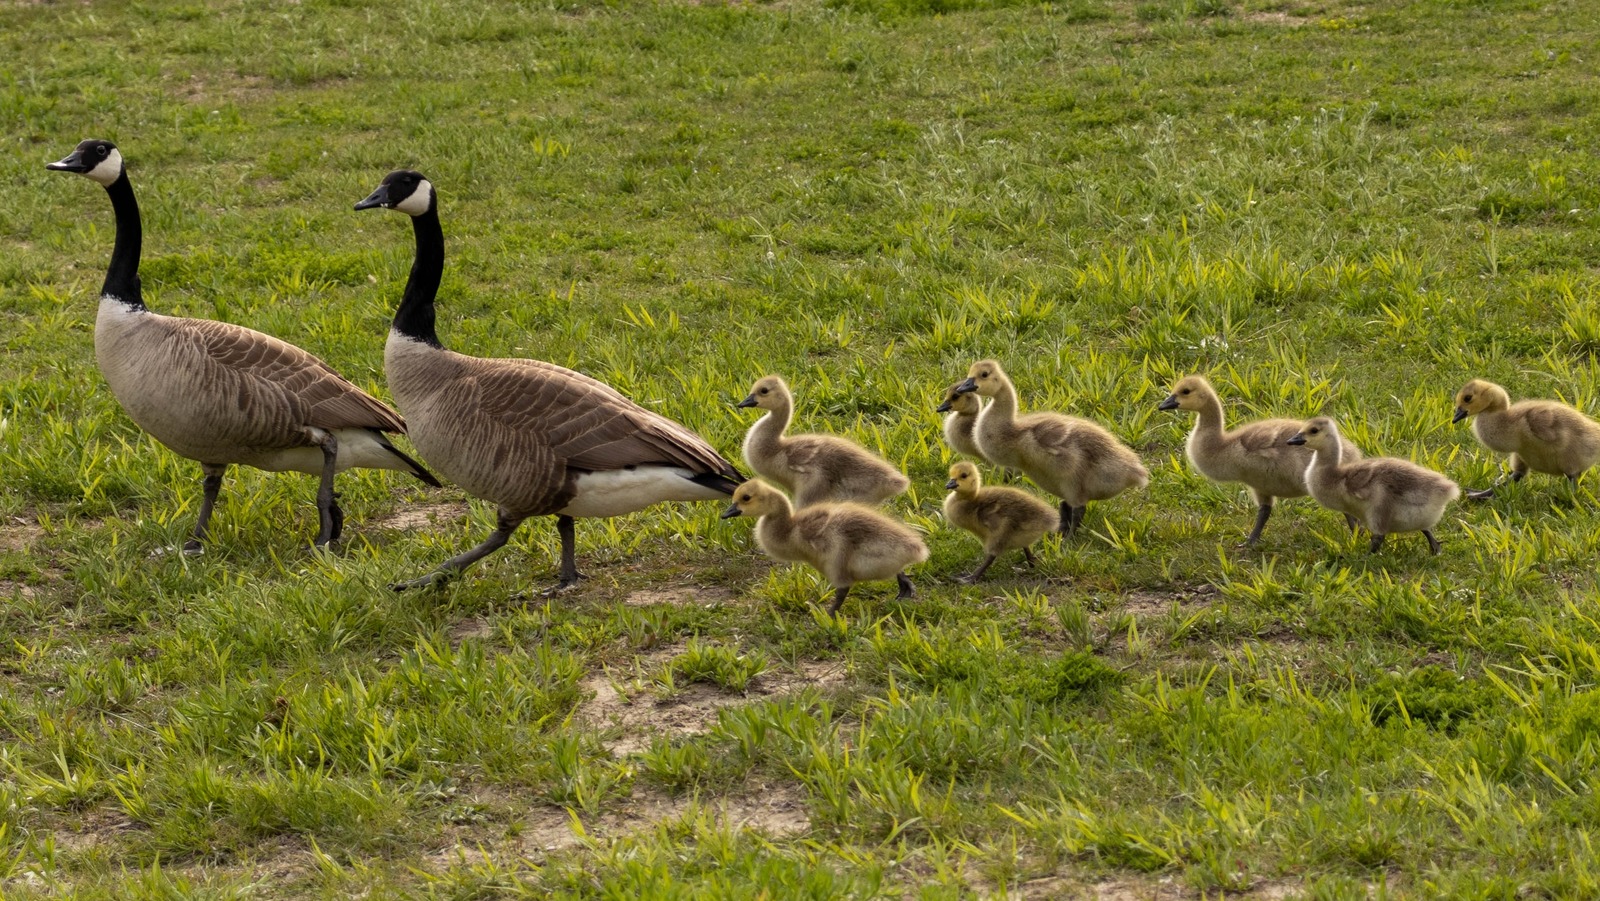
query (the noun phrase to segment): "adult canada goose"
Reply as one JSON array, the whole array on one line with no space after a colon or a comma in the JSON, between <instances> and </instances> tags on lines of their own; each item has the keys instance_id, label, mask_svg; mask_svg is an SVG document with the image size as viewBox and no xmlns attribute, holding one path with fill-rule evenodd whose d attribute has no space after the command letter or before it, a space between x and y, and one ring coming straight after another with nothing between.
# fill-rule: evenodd
<instances>
[{"instance_id":1,"label":"adult canada goose","mask_svg":"<svg viewBox=\"0 0 1600 901\"><path fill-rule=\"evenodd\" d=\"M440 484L427 470L391 444L384 433L404 433L406 424L393 410L344 379L320 359L277 338L230 323L165 316L146 309L139 277L142 231L138 206L120 153L110 141L83 140L70 155L46 168L83 175L107 188L116 217L116 241L101 292L95 328L95 349L99 368L119 403L136 424L177 454L202 464L203 498L194 532L183 548L185 553L201 553L224 473L231 463L272 471L295 471L322 476L317 497L320 527L314 543L320 548L339 538L344 518L333 490L334 474L355 466L408 472L431 486Z\"/></svg>"},{"instance_id":2,"label":"adult canada goose","mask_svg":"<svg viewBox=\"0 0 1600 901\"><path fill-rule=\"evenodd\" d=\"M997 466L1018 469L1045 490L1060 497L1061 530L1070 536L1083 521L1088 501L1109 499L1129 488L1148 485L1148 474L1136 454L1101 426L1079 418L1045 412L1018 417L1016 388L996 361L986 360L974 364L956 390L962 393L975 393L992 398L979 415L975 435L981 454Z\"/></svg>"},{"instance_id":3,"label":"adult canada goose","mask_svg":"<svg viewBox=\"0 0 1600 901\"><path fill-rule=\"evenodd\" d=\"M976 465L963 461L952 465L946 486L951 492L944 501L943 508L947 521L975 535L983 544L986 556L975 571L957 580L971 584L979 581L998 556L1012 550L1020 550L1031 566L1036 562L1030 546L1045 534L1059 529L1060 518L1055 507L1024 491L1007 487L985 487Z\"/></svg>"},{"instance_id":4,"label":"adult canada goose","mask_svg":"<svg viewBox=\"0 0 1600 901\"><path fill-rule=\"evenodd\" d=\"M975 431L978 417L984 404L976 393L958 391L959 382L948 387L943 400L935 412L948 413L944 420L942 429L947 445L960 454L988 463L993 463L984 457L976 442Z\"/></svg>"},{"instance_id":5,"label":"adult canada goose","mask_svg":"<svg viewBox=\"0 0 1600 901\"><path fill-rule=\"evenodd\" d=\"M417 254L386 342L385 365L389 388L411 422L411 437L421 456L468 493L497 504L497 527L482 543L422 577L392 586L396 590L429 586L449 580L476 561L503 546L523 520L532 516L555 515L561 545L558 589L573 586L581 577L575 558L575 517L612 517L668 501L714 500L730 496L742 478L735 468L705 441L678 423L642 407L595 379L550 363L525 359L485 359L445 350L435 331L435 301L443 270L444 243L433 185L417 171L395 170L355 210L385 207L411 216Z\"/></svg>"},{"instance_id":6,"label":"adult canada goose","mask_svg":"<svg viewBox=\"0 0 1600 901\"><path fill-rule=\"evenodd\" d=\"M1582 473L1600 460L1600 425L1578 410L1558 402L1545 400L1524 400L1513 404L1504 388L1488 381L1474 378L1457 393L1453 423L1473 416L1472 430L1481 443L1493 451L1510 454L1511 480L1517 483L1530 471L1566 476L1573 490ZM1494 487L1467 493L1474 500L1494 497Z\"/></svg>"},{"instance_id":7,"label":"adult canada goose","mask_svg":"<svg viewBox=\"0 0 1600 901\"><path fill-rule=\"evenodd\" d=\"M1159 410L1185 410L1199 414L1186 443L1187 457L1196 470L1213 482L1243 482L1258 508L1255 524L1243 544L1254 547L1273 511L1274 499L1299 497L1310 494L1304 479L1314 453L1307 447L1287 444L1288 439L1300 431L1302 422L1284 419L1267 419L1248 423L1231 430L1225 430L1222 404L1211 384L1203 376L1191 375L1176 382L1170 395L1159 404ZM1349 463L1361 458L1361 452L1350 442L1342 439L1342 459Z\"/></svg>"},{"instance_id":8,"label":"adult canada goose","mask_svg":"<svg viewBox=\"0 0 1600 901\"><path fill-rule=\"evenodd\" d=\"M722 519L744 515L760 517L755 531L758 544L766 554L781 561L805 563L822 572L836 590L828 615L835 615L856 582L895 579L899 587L898 599L914 598L915 590L904 569L928 559L928 549L915 531L869 507L853 502L823 502L795 511L784 493L758 479L739 485Z\"/></svg>"},{"instance_id":9,"label":"adult canada goose","mask_svg":"<svg viewBox=\"0 0 1600 901\"><path fill-rule=\"evenodd\" d=\"M1343 463L1342 458L1343 443L1334 420L1321 416L1305 422L1299 432L1287 439L1287 444L1309 446L1315 453L1305 475L1309 492L1321 505L1355 518L1372 532L1370 551L1377 552L1388 534L1420 531L1428 541L1431 554L1438 555L1441 545L1431 532L1442 517L1445 506L1461 494L1458 485L1441 474L1403 459L1382 457Z\"/></svg>"},{"instance_id":10,"label":"adult canada goose","mask_svg":"<svg viewBox=\"0 0 1600 901\"><path fill-rule=\"evenodd\" d=\"M877 505L909 488L909 479L892 465L853 442L839 436L823 434L785 435L793 415L793 398L783 378L771 374L758 380L738 408L754 407L767 411L749 430L743 447L745 460L755 473L794 492L794 505L803 508L819 502L857 502Z\"/></svg>"}]
</instances>

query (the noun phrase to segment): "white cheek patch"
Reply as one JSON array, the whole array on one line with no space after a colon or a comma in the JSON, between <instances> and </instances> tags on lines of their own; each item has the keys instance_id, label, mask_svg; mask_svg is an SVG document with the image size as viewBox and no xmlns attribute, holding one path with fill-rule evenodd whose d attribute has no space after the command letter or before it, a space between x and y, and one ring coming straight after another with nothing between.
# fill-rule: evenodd
<instances>
[{"instance_id":1,"label":"white cheek patch","mask_svg":"<svg viewBox=\"0 0 1600 901\"><path fill-rule=\"evenodd\" d=\"M122 172L123 162L119 150L113 148L108 156L85 175L103 186L108 186L115 182Z\"/></svg>"},{"instance_id":2,"label":"white cheek patch","mask_svg":"<svg viewBox=\"0 0 1600 901\"><path fill-rule=\"evenodd\" d=\"M418 184L415 190L402 201L394 205L394 209L415 216L421 215L427 212L431 204L433 196L433 189L429 181L423 179Z\"/></svg>"}]
</instances>

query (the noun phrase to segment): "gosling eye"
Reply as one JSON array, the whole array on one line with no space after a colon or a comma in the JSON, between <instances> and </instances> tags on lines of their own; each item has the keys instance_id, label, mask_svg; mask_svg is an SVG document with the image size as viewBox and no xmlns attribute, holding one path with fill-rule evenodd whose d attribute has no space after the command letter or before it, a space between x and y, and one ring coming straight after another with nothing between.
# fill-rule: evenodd
<instances>
[{"instance_id":1,"label":"gosling eye","mask_svg":"<svg viewBox=\"0 0 1600 901\"><path fill-rule=\"evenodd\" d=\"M990 371L981 371L979 377L982 378L986 378L990 377Z\"/></svg>"},{"instance_id":2,"label":"gosling eye","mask_svg":"<svg viewBox=\"0 0 1600 901\"><path fill-rule=\"evenodd\" d=\"M762 395L766 395L770 393L770 389L764 387L760 389L759 388L758 393Z\"/></svg>"},{"instance_id":3,"label":"gosling eye","mask_svg":"<svg viewBox=\"0 0 1600 901\"><path fill-rule=\"evenodd\" d=\"M749 494L745 494L739 499L741 503L745 503L751 501L753 498L753 496Z\"/></svg>"},{"instance_id":4,"label":"gosling eye","mask_svg":"<svg viewBox=\"0 0 1600 901\"><path fill-rule=\"evenodd\" d=\"M1473 399L1471 395L1468 395L1463 398L1463 403L1471 403Z\"/></svg>"},{"instance_id":5,"label":"gosling eye","mask_svg":"<svg viewBox=\"0 0 1600 901\"><path fill-rule=\"evenodd\" d=\"M1179 393L1185 396L1191 394L1191 389L1184 388Z\"/></svg>"},{"instance_id":6,"label":"gosling eye","mask_svg":"<svg viewBox=\"0 0 1600 901\"><path fill-rule=\"evenodd\" d=\"M1313 428L1308 431L1309 434L1319 434L1321 430L1317 428Z\"/></svg>"}]
</instances>

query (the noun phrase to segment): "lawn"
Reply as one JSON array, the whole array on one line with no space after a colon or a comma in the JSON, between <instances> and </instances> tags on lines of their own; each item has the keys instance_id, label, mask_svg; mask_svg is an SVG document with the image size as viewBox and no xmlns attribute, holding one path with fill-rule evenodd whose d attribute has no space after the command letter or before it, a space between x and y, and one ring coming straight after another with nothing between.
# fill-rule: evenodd
<instances>
[{"instance_id":1,"label":"lawn","mask_svg":"<svg viewBox=\"0 0 1600 901\"><path fill-rule=\"evenodd\" d=\"M1282 502L1255 551L1236 548L1255 512L1238 486L1207 483L1182 458L1190 417L1155 410L1176 378L1208 373L1233 419L1330 414L1366 453L1407 457L1482 488L1503 463L1451 420L1453 392L1473 376L1600 413L1600 75L1600 15L1580 0L1063 0L783 0L758 4L674 1L0 2L0 891L5 898L643 897L1592 898L1600 894L1600 686L1600 481L1533 476L1490 502L1450 506L1434 558L1417 535L1392 538L1379 556L1309 499ZM420 168L437 186L448 251L438 330L447 347L482 356L529 356L574 367L689 425L732 457L754 417L732 407L762 374L784 374L797 394L797 429L847 433L904 467L913 485L889 510L929 536L914 601L865 585L830 619L820 577L761 556L746 520L721 521L712 502L578 524L583 587L550 599L519 596L553 582L557 533L547 518L443 591L389 592L490 532L492 507L385 472L341 475L347 539L332 553L313 553L315 479L231 469L203 557L157 553L186 538L200 503L200 470L140 433L109 394L93 360L94 307L115 224L103 189L43 168L88 136L119 143L144 212L143 288L152 310L243 323L303 346L383 398L382 342L414 252L403 217L351 210L394 167ZM981 551L938 514L951 455L939 434L941 392L983 356L1002 360L1029 408L1100 420L1142 455L1152 484L1091 508L1079 537L1045 543L1037 572L1003 559L979 587L955 585Z\"/></svg>"}]
</instances>

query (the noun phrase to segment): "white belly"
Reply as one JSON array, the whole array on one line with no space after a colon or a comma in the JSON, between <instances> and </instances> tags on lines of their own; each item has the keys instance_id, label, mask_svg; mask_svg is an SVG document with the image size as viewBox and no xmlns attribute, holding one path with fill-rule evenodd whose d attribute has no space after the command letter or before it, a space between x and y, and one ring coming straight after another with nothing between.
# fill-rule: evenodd
<instances>
[{"instance_id":1,"label":"white belly","mask_svg":"<svg viewBox=\"0 0 1600 901\"><path fill-rule=\"evenodd\" d=\"M689 480L696 474L687 469L662 466L642 466L632 469L582 474L575 481L576 493L571 502L558 513L576 517L609 517L638 511L659 502L726 499L726 494Z\"/></svg>"},{"instance_id":2,"label":"white belly","mask_svg":"<svg viewBox=\"0 0 1600 901\"><path fill-rule=\"evenodd\" d=\"M381 444L376 435L365 429L343 429L334 431L338 444L334 471L339 472L355 467L393 470L411 473L411 468ZM319 447L298 447L264 453L252 459L238 462L268 471L295 471L319 476L323 467L323 453Z\"/></svg>"}]
</instances>

